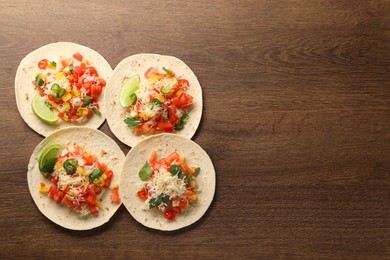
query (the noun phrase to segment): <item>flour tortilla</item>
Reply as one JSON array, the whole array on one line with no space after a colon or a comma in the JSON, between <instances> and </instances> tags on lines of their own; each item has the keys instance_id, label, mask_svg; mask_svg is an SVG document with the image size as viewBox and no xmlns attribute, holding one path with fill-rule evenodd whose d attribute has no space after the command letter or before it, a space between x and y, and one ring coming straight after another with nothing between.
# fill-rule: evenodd
<instances>
[{"instance_id":1,"label":"flour tortilla","mask_svg":"<svg viewBox=\"0 0 390 260\"><path fill-rule=\"evenodd\" d=\"M137 54L126 58L119 63L114 70L107 84L107 92L105 98L105 104L109 112L107 115L107 121L111 130L120 141L131 147L148 136L143 135L137 136L133 134L132 129L127 126L123 121L125 118L124 111L119 102L119 96L123 85L126 80L138 74L142 80L147 69L157 66L160 70L163 67L173 70L178 78L183 78L188 80L190 85L186 93L194 97L193 103L189 111L189 119L183 129L174 133L191 140L198 127L202 116L202 91L201 86L195 75L189 67L182 61L174 57L155 54Z\"/></svg>"},{"instance_id":2,"label":"flour tortilla","mask_svg":"<svg viewBox=\"0 0 390 260\"><path fill-rule=\"evenodd\" d=\"M81 146L86 150L96 155L99 161L106 164L108 168L112 170L114 174L111 183L111 189L115 184L119 184L122 165L125 157L122 151L116 143L102 132L91 128L83 127L69 127L54 132L40 143L34 150L29 162L27 176L29 189L32 197L39 210L48 218L55 223L65 228L75 230L86 230L98 227L109 221L109 220L120 206L120 204L112 204L110 198L110 190L108 189L104 192L102 199L103 209L100 209L98 214L86 217L83 217L62 204L58 204L44 193L39 192L40 183L42 182L49 186L51 185L50 180L42 175L39 170L38 159L44 149L48 146L54 144L63 144L67 146L73 146L74 143Z\"/></svg>"},{"instance_id":3,"label":"flour tortilla","mask_svg":"<svg viewBox=\"0 0 390 260\"><path fill-rule=\"evenodd\" d=\"M211 160L205 151L198 145L194 142L178 135L166 134L161 134L149 137L138 143L127 155L123 166L119 191L123 203L132 216L139 222L145 226L154 229L169 231L176 230L191 225L200 219L205 213L209 207L214 197L216 180L215 171ZM147 210L143 209L144 201L138 198L136 194L143 186L144 182L139 177L139 172L154 150L156 150L158 159L167 156L174 151L184 156L188 165L201 168L200 172L197 179L199 186L199 191L197 194L197 201L194 206L190 206L185 209L183 214L177 215L175 221L170 221L164 218L162 213L154 210Z\"/></svg>"},{"instance_id":4,"label":"flour tortilla","mask_svg":"<svg viewBox=\"0 0 390 260\"><path fill-rule=\"evenodd\" d=\"M21 62L18 68L15 79L15 92L17 107L24 121L35 131L41 135L47 136L57 129L70 126L74 126L74 124L60 120L56 123L52 125L47 124L40 120L33 112L31 107L31 103L34 97L38 92L32 84L39 69L37 65L39 61L45 58L51 61L55 61L58 65L60 58L66 58L71 57L74 53L79 52L83 57L91 62L91 66L93 66L97 69L99 76L107 81L112 72L112 69L108 62L97 52L87 47L78 44L67 42L60 42L56 43L52 43L35 50L26 56ZM102 113L102 116L94 115L81 125L97 129L101 126L105 119L105 107L103 101L106 87L104 87L102 93L99 98L99 109Z\"/></svg>"}]
</instances>

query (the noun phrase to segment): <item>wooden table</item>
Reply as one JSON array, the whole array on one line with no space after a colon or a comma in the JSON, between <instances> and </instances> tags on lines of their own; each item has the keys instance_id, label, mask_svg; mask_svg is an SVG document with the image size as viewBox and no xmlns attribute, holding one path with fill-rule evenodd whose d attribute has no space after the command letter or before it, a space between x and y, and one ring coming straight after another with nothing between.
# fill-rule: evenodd
<instances>
[{"instance_id":1,"label":"wooden table","mask_svg":"<svg viewBox=\"0 0 390 260\"><path fill-rule=\"evenodd\" d=\"M92 4L81 1L1 1L0 10L1 85L0 184L0 259L56 258L79 259L83 257L154 259L277 258L297 258L390 259L390 2L385 0L371 1L287 1L168 1L163 3L149 1L96 1ZM14 92L14 77L18 66L23 57L40 46L56 41L69 41L89 46L103 55L113 67L129 55L140 53L156 53L176 56L186 62L196 74L203 88L204 112L200 127L193 139L209 153L217 173L216 195L208 212L197 224L181 230L167 233L147 229L134 220L122 205L108 224L90 231L79 232L66 230L54 224L39 212L29 193L26 178L27 165L33 149L44 138L28 128L17 111ZM116 139L105 122L100 130L112 137L127 154L129 148Z\"/></svg>"}]
</instances>

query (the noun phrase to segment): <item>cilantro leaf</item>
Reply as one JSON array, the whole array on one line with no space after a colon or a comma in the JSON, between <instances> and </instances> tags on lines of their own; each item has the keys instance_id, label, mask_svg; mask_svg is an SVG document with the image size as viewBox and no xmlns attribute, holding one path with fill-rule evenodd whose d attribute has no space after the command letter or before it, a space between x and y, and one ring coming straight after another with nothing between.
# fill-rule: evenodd
<instances>
[{"instance_id":1,"label":"cilantro leaf","mask_svg":"<svg viewBox=\"0 0 390 260\"><path fill-rule=\"evenodd\" d=\"M185 177L185 173L182 170L181 166L177 165L171 165L170 168L170 172L173 176L177 175L179 177L177 178L183 179Z\"/></svg>"},{"instance_id":2,"label":"cilantro leaf","mask_svg":"<svg viewBox=\"0 0 390 260\"><path fill-rule=\"evenodd\" d=\"M135 118L136 117L127 117L124 121L130 129L131 128L137 126L141 124L140 120Z\"/></svg>"},{"instance_id":3,"label":"cilantro leaf","mask_svg":"<svg viewBox=\"0 0 390 260\"><path fill-rule=\"evenodd\" d=\"M141 169L139 173L139 176L142 181L146 181L152 174L152 170L148 163L149 162L146 162Z\"/></svg>"}]
</instances>

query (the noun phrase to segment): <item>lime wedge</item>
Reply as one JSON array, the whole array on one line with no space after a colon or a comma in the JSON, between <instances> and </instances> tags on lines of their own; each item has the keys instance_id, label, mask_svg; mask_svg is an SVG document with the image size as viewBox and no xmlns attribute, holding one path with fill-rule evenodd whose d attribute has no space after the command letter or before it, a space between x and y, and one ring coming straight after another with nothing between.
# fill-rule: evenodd
<instances>
[{"instance_id":1,"label":"lime wedge","mask_svg":"<svg viewBox=\"0 0 390 260\"><path fill-rule=\"evenodd\" d=\"M52 124L56 122L59 119L57 115L47 107L44 101L40 95L37 95L33 98L32 103L32 109L35 114L44 122L48 124Z\"/></svg>"},{"instance_id":2,"label":"lime wedge","mask_svg":"<svg viewBox=\"0 0 390 260\"><path fill-rule=\"evenodd\" d=\"M64 148L60 145L58 144L54 144L45 148L41 154L38 161L39 165L39 169L42 174L42 175L46 177L48 173L53 172L55 164L57 160L59 152Z\"/></svg>"},{"instance_id":3,"label":"lime wedge","mask_svg":"<svg viewBox=\"0 0 390 260\"><path fill-rule=\"evenodd\" d=\"M140 82L140 77L137 75L136 75L127 80L122 87L119 99L120 103L123 108L129 107L136 99L135 91L138 90Z\"/></svg>"}]
</instances>

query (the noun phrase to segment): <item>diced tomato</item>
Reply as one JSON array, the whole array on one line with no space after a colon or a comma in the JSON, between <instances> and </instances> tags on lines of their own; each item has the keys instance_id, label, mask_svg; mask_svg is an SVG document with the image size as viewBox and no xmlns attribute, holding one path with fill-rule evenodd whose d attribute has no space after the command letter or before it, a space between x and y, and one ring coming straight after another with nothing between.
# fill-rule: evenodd
<instances>
[{"instance_id":1,"label":"diced tomato","mask_svg":"<svg viewBox=\"0 0 390 260\"><path fill-rule=\"evenodd\" d=\"M176 106L178 108L188 108L192 103L193 97L185 93L183 93L178 97L174 97L172 101L173 101L174 106Z\"/></svg>"},{"instance_id":2,"label":"diced tomato","mask_svg":"<svg viewBox=\"0 0 390 260\"><path fill-rule=\"evenodd\" d=\"M106 82L103 78L99 78L99 83L102 87L106 86Z\"/></svg>"},{"instance_id":3,"label":"diced tomato","mask_svg":"<svg viewBox=\"0 0 390 260\"><path fill-rule=\"evenodd\" d=\"M86 67L88 68L86 69L91 76L99 76L98 72L95 67L91 66L90 67Z\"/></svg>"},{"instance_id":4,"label":"diced tomato","mask_svg":"<svg viewBox=\"0 0 390 260\"><path fill-rule=\"evenodd\" d=\"M64 102L61 100L61 99L53 97L52 95L48 95L48 99L51 101L56 102L54 103L60 104Z\"/></svg>"},{"instance_id":5,"label":"diced tomato","mask_svg":"<svg viewBox=\"0 0 390 260\"><path fill-rule=\"evenodd\" d=\"M137 196L142 199L146 200L148 197L148 196L147 192L145 188L142 189L137 192Z\"/></svg>"},{"instance_id":6,"label":"diced tomato","mask_svg":"<svg viewBox=\"0 0 390 260\"><path fill-rule=\"evenodd\" d=\"M82 86L88 91L90 91L92 86L92 82L89 81L89 82L82 83L84 84Z\"/></svg>"},{"instance_id":7,"label":"diced tomato","mask_svg":"<svg viewBox=\"0 0 390 260\"><path fill-rule=\"evenodd\" d=\"M97 214L98 213L98 209L96 205L89 205L89 209L91 214Z\"/></svg>"},{"instance_id":8,"label":"diced tomato","mask_svg":"<svg viewBox=\"0 0 390 260\"><path fill-rule=\"evenodd\" d=\"M168 121L160 120L158 123L157 127L156 129L160 131L167 132L173 132L173 128L174 128L173 124Z\"/></svg>"},{"instance_id":9,"label":"diced tomato","mask_svg":"<svg viewBox=\"0 0 390 260\"><path fill-rule=\"evenodd\" d=\"M50 182L57 186L58 182L58 178L54 177L51 177L50 181L52 181Z\"/></svg>"},{"instance_id":10,"label":"diced tomato","mask_svg":"<svg viewBox=\"0 0 390 260\"><path fill-rule=\"evenodd\" d=\"M147 78L152 77L150 76L154 75L158 74L158 72L157 68L153 67L151 67L145 72L144 76Z\"/></svg>"},{"instance_id":11,"label":"diced tomato","mask_svg":"<svg viewBox=\"0 0 390 260\"><path fill-rule=\"evenodd\" d=\"M106 179L104 183L103 187L107 187L106 188L110 186L113 175L113 173L110 169L109 171L105 172L107 178Z\"/></svg>"},{"instance_id":12,"label":"diced tomato","mask_svg":"<svg viewBox=\"0 0 390 260\"><path fill-rule=\"evenodd\" d=\"M96 197L96 193L94 187L90 187L92 186L88 187L86 191L87 193L88 194L94 197Z\"/></svg>"},{"instance_id":13,"label":"diced tomato","mask_svg":"<svg viewBox=\"0 0 390 260\"><path fill-rule=\"evenodd\" d=\"M64 203L67 207L72 208L74 207L73 202L70 200L69 199L67 196L64 196L63 200L62 198L62 203Z\"/></svg>"},{"instance_id":14,"label":"diced tomato","mask_svg":"<svg viewBox=\"0 0 390 260\"><path fill-rule=\"evenodd\" d=\"M153 166L156 162L157 155L157 151L155 149L151 154L149 160L149 164L152 168Z\"/></svg>"},{"instance_id":15,"label":"diced tomato","mask_svg":"<svg viewBox=\"0 0 390 260\"><path fill-rule=\"evenodd\" d=\"M181 208L179 207L172 207L172 210L174 214L181 214L182 212Z\"/></svg>"},{"instance_id":16,"label":"diced tomato","mask_svg":"<svg viewBox=\"0 0 390 260\"><path fill-rule=\"evenodd\" d=\"M85 164L88 165L92 165L93 163L93 157L89 154L90 153L84 152L82 156L82 160L83 159Z\"/></svg>"},{"instance_id":17,"label":"diced tomato","mask_svg":"<svg viewBox=\"0 0 390 260\"><path fill-rule=\"evenodd\" d=\"M179 159L179 155L176 151L174 152L173 152L169 155L166 157L165 162L169 167L174 161L175 161Z\"/></svg>"},{"instance_id":18,"label":"diced tomato","mask_svg":"<svg viewBox=\"0 0 390 260\"><path fill-rule=\"evenodd\" d=\"M164 218L168 219L169 220L174 220L175 219L175 215L174 215L173 211L166 211L164 214Z\"/></svg>"},{"instance_id":19,"label":"diced tomato","mask_svg":"<svg viewBox=\"0 0 390 260\"><path fill-rule=\"evenodd\" d=\"M81 62L83 60L83 56L79 53L77 51L74 55L73 53L73 57L77 60Z\"/></svg>"},{"instance_id":20,"label":"diced tomato","mask_svg":"<svg viewBox=\"0 0 390 260\"><path fill-rule=\"evenodd\" d=\"M119 204L120 203L120 199L119 194L118 187L114 187L116 188L112 189L111 196L111 202L117 204Z\"/></svg>"},{"instance_id":21,"label":"diced tomato","mask_svg":"<svg viewBox=\"0 0 390 260\"><path fill-rule=\"evenodd\" d=\"M171 124L176 125L180 120L180 118L178 117L176 108L173 106L171 106L168 108L169 112L169 119Z\"/></svg>"},{"instance_id":22,"label":"diced tomato","mask_svg":"<svg viewBox=\"0 0 390 260\"><path fill-rule=\"evenodd\" d=\"M66 58L68 59L61 60L61 64L64 68L68 66L73 63L73 59L71 58Z\"/></svg>"},{"instance_id":23,"label":"diced tomato","mask_svg":"<svg viewBox=\"0 0 390 260\"><path fill-rule=\"evenodd\" d=\"M194 191L190 189L187 189L186 193L185 191L185 195L187 198L192 196L195 195Z\"/></svg>"},{"instance_id":24,"label":"diced tomato","mask_svg":"<svg viewBox=\"0 0 390 260\"><path fill-rule=\"evenodd\" d=\"M42 59L42 60L38 62L38 65L39 69L46 69L48 65L48 60L46 59Z\"/></svg>"},{"instance_id":25,"label":"diced tomato","mask_svg":"<svg viewBox=\"0 0 390 260\"><path fill-rule=\"evenodd\" d=\"M88 194L85 199L86 199L86 202L90 205L96 205L96 196L95 196Z\"/></svg>"},{"instance_id":26,"label":"diced tomato","mask_svg":"<svg viewBox=\"0 0 390 260\"><path fill-rule=\"evenodd\" d=\"M44 91L45 90L40 87L38 87L38 89L40 96L44 97L43 96L45 95Z\"/></svg>"},{"instance_id":27,"label":"diced tomato","mask_svg":"<svg viewBox=\"0 0 390 260\"><path fill-rule=\"evenodd\" d=\"M180 199L179 205L178 206L179 208L183 208L187 207L188 203L188 201L183 199Z\"/></svg>"},{"instance_id":28,"label":"diced tomato","mask_svg":"<svg viewBox=\"0 0 390 260\"><path fill-rule=\"evenodd\" d=\"M178 82L178 84L180 88L184 88L189 86L189 81L185 79L179 79Z\"/></svg>"},{"instance_id":29,"label":"diced tomato","mask_svg":"<svg viewBox=\"0 0 390 260\"><path fill-rule=\"evenodd\" d=\"M84 72L81 66L75 66L73 69L72 73L74 77L74 80L77 81L78 81L78 80L84 73Z\"/></svg>"},{"instance_id":30,"label":"diced tomato","mask_svg":"<svg viewBox=\"0 0 390 260\"><path fill-rule=\"evenodd\" d=\"M97 100L102 91L102 87L103 86L99 85L94 84L93 86L92 84L91 93L91 97L95 100Z\"/></svg>"},{"instance_id":31,"label":"diced tomato","mask_svg":"<svg viewBox=\"0 0 390 260\"><path fill-rule=\"evenodd\" d=\"M107 170L107 165L103 163L98 163L100 162L96 163L99 165L97 165L100 170L104 172Z\"/></svg>"}]
</instances>

